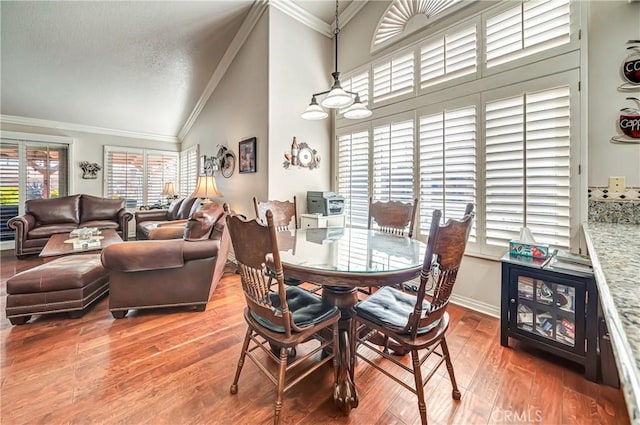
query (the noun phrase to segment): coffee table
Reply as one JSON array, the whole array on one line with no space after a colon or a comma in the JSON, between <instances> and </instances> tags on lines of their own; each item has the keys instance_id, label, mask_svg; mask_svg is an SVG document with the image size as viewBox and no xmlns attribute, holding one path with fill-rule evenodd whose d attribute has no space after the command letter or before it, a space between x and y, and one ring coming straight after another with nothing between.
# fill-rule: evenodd
<instances>
[{"instance_id":1,"label":"coffee table","mask_svg":"<svg viewBox=\"0 0 640 425\"><path fill-rule=\"evenodd\" d=\"M47 243L39 255L41 257L47 257L67 255L100 250L111 244L123 241L117 232L112 229L105 229L101 231L102 240L100 246L92 247L84 249L74 249L74 248L72 243L65 243L65 241L71 238L70 233L59 234L55 234L50 237Z\"/></svg>"}]
</instances>

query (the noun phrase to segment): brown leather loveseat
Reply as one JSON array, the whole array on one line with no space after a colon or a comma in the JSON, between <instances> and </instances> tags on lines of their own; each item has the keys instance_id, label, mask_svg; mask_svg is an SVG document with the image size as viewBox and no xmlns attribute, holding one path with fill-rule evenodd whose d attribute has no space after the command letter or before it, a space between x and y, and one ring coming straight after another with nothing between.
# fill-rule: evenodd
<instances>
[{"instance_id":1,"label":"brown leather loveseat","mask_svg":"<svg viewBox=\"0 0 640 425\"><path fill-rule=\"evenodd\" d=\"M183 231L187 221L191 215L200 209L202 199L198 198L188 197L175 200L169 206L167 210L157 210L139 211L135 212L136 228L136 240L159 239L172 239L181 237ZM168 232L174 235L168 237Z\"/></svg>"},{"instance_id":2,"label":"brown leather loveseat","mask_svg":"<svg viewBox=\"0 0 640 425\"><path fill-rule=\"evenodd\" d=\"M25 215L15 217L8 221L8 227L15 229L15 255L20 258L26 255L40 253L52 234L68 233L79 227L95 227L99 229L114 229L119 233L123 240L128 240L128 223L133 217L132 213L125 210L125 201L121 199L107 199L84 194L78 194L59 198L30 200L25 203Z\"/></svg>"},{"instance_id":3,"label":"brown leather loveseat","mask_svg":"<svg viewBox=\"0 0 640 425\"><path fill-rule=\"evenodd\" d=\"M203 312L223 273L230 245L223 207L216 203L205 205L189 219L184 229L183 239L134 241L109 245L102 252L102 264L110 273L110 285L109 308L114 318L123 318L129 310L168 307L189 306Z\"/></svg>"}]
</instances>

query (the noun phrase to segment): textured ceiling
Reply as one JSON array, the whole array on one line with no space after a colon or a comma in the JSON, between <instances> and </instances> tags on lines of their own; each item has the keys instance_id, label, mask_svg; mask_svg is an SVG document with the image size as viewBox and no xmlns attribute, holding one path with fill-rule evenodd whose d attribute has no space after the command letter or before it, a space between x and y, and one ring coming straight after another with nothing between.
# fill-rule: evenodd
<instances>
[{"instance_id":1,"label":"textured ceiling","mask_svg":"<svg viewBox=\"0 0 640 425\"><path fill-rule=\"evenodd\" d=\"M1 113L5 114L137 132L175 136L191 112L231 40L251 7L250 1L172 2L1 2Z\"/></svg>"},{"instance_id":2,"label":"textured ceiling","mask_svg":"<svg viewBox=\"0 0 640 425\"><path fill-rule=\"evenodd\" d=\"M36 2L26 1L1 3L0 114L45 120L162 136L176 136L197 104L219 62L253 4L253 0L211 1L100 1L72 2L52 1ZM296 0L295 4L329 24L334 20L335 3L331 0ZM351 1L340 2L341 10Z\"/></svg>"}]
</instances>

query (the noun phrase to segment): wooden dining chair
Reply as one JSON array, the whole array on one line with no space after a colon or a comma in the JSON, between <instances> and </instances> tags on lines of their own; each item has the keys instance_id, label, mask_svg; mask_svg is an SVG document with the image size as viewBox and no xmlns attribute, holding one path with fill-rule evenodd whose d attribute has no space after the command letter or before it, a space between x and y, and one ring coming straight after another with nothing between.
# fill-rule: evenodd
<instances>
[{"instance_id":1,"label":"wooden dining chair","mask_svg":"<svg viewBox=\"0 0 640 425\"><path fill-rule=\"evenodd\" d=\"M292 201L282 201L276 200L262 201L258 201L256 197L253 197L254 207L257 219L264 224L266 223L266 213L269 209L272 213L275 226L277 232L290 230L292 217L294 220L294 228L298 230L299 226L297 208L296 196L294 196ZM321 285L309 282L303 282L299 280L285 276L285 284L298 286L304 283L303 288L315 293L322 289Z\"/></svg>"},{"instance_id":2,"label":"wooden dining chair","mask_svg":"<svg viewBox=\"0 0 640 425\"><path fill-rule=\"evenodd\" d=\"M369 202L368 229L376 229L384 232L412 238L414 229L418 199L414 199L413 203L407 203L396 201L374 201L370 196ZM368 296L373 292L373 287L363 287L358 289L358 291Z\"/></svg>"},{"instance_id":3,"label":"wooden dining chair","mask_svg":"<svg viewBox=\"0 0 640 425\"><path fill-rule=\"evenodd\" d=\"M446 310L464 252L473 221L473 204L467 204L464 217L460 220L450 220L444 225L440 225L441 211L435 210L433 214L427 246L420 278L420 283L416 296L391 287L384 287L354 306L352 335L356 343L352 345L352 353L417 395L419 411L422 424L427 424L427 419L424 386L444 361L453 387L452 395L455 400L459 400L461 395L456 383L454 371L446 341L445 334L449 324L449 317ZM370 359L369 353L360 353L359 349L365 348L383 357L414 376L414 387L402 381L401 377L389 370L393 366L386 362L378 363ZM412 362L409 367L389 354L388 343L394 343L411 354ZM427 358L434 353L441 358L424 379L421 368ZM378 342L380 336L384 336L385 346L381 349ZM427 290L432 290L432 296L427 296Z\"/></svg>"},{"instance_id":4,"label":"wooden dining chair","mask_svg":"<svg viewBox=\"0 0 640 425\"><path fill-rule=\"evenodd\" d=\"M377 228L383 232L395 234L411 238L413 235L418 199L414 199L413 204L396 201L378 201L374 202L372 197L369 200L369 206L368 229Z\"/></svg>"},{"instance_id":5,"label":"wooden dining chair","mask_svg":"<svg viewBox=\"0 0 640 425\"><path fill-rule=\"evenodd\" d=\"M234 379L230 389L231 394L237 394L239 378L246 358L251 359L258 367L276 386L274 424L279 424L283 402L283 394L298 382L328 362L333 360L334 386L337 381L338 365L335 355L338 345L338 322L340 315L338 308L298 287L285 285L273 215L269 209L265 214L266 226L256 219L248 221L237 215L229 215L226 220L240 273L241 283L246 302L244 317L248 326ZM306 341L320 341L318 346L288 364L289 352ZM262 349L268 358L279 364L277 375L273 373L259 361L264 357L253 353L258 348ZM293 379L285 380L289 371L303 368ZM310 357L318 357L319 361L310 361ZM274 354L274 347L279 355ZM277 285L272 286L274 279Z\"/></svg>"},{"instance_id":6,"label":"wooden dining chair","mask_svg":"<svg viewBox=\"0 0 640 425\"><path fill-rule=\"evenodd\" d=\"M264 224L266 224L266 212L271 209L275 226L277 231L289 230L292 218L295 218L294 225L295 230L299 228L298 219L296 196L293 197L293 202L288 200L286 201L273 200L263 201L258 201L256 197L253 197L253 200L256 217Z\"/></svg>"}]
</instances>

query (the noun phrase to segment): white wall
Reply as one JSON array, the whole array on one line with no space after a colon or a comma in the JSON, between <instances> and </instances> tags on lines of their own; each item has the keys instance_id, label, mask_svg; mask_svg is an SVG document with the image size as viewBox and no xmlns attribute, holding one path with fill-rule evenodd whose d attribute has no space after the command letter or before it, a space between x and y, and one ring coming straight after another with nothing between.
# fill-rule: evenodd
<instances>
[{"instance_id":1,"label":"white wall","mask_svg":"<svg viewBox=\"0 0 640 425\"><path fill-rule=\"evenodd\" d=\"M0 128L4 131L9 131L26 133L68 137L74 139L71 155L73 162L70 166L72 171L71 185L73 193L80 193L103 197L104 167L104 146L122 146L145 149L154 149L172 151L178 151L179 145L173 143L98 134L89 133L44 127L36 127L3 123ZM82 172L78 164L82 161L96 162L103 168L98 173L98 179L82 179Z\"/></svg>"},{"instance_id":2,"label":"white wall","mask_svg":"<svg viewBox=\"0 0 640 425\"><path fill-rule=\"evenodd\" d=\"M274 8L270 8L269 15L269 152L268 199L285 200L297 195L298 213L306 213L306 192L310 190L330 190L331 148L331 119L316 121L303 120L300 116L310 101L312 93L327 90L330 86L332 63L332 40L320 34ZM287 169L283 168L284 153L289 151L294 135L298 142L305 142L312 148L317 150L321 160L318 168L311 170L307 168L292 166Z\"/></svg>"},{"instance_id":3,"label":"white wall","mask_svg":"<svg viewBox=\"0 0 640 425\"><path fill-rule=\"evenodd\" d=\"M619 1L593 1L589 3L588 42L588 96L589 102L588 125L589 136L588 147L588 186L608 186L608 176L625 176L627 186L640 187L640 144L614 144L609 141L616 133L619 110L625 107L639 107L634 101L625 100L626 96L640 97L640 90L634 93L618 91L618 86L624 82L621 72L622 63L628 53L626 41L632 39L640 39L640 2Z\"/></svg>"},{"instance_id":4,"label":"white wall","mask_svg":"<svg viewBox=\"0 0 640 425\"><path fill-rule=\"evenodd\" d=\"M223 196L219 201L228 203L232 209L239 213L243 213L250 217L254 216L252 201L253 195L264 200L268 194L269 158L269 112L268 89L269 71L268 67L269 35L269 22L268 13L264 13L255 26L183 141L183 148L196 144L200 144L200 155L214 155L218 144L225 144L238 155L238 142L251 137L257 137L256 173L239 174L237 165L234 173L229 180L216 173L216 181Z\"/></svg>"}]
</instances>

